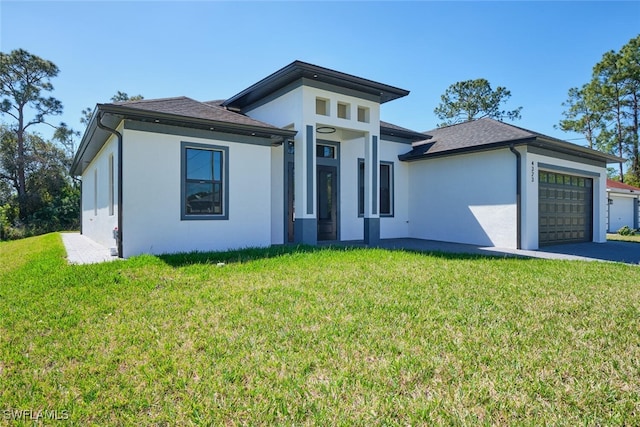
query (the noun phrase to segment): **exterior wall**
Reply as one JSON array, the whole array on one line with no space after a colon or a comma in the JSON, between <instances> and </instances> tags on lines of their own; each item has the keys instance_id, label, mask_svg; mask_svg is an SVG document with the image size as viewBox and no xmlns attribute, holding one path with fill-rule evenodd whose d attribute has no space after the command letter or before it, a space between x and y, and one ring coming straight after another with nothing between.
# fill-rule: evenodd
<instances>
[{"instance_id":1,"label":"exterior wall","mask_svg":"<svg viewBox=\"0 0 640 427\"><path fill-rule=\"evenodd\" d=\"M606 172L605 168L563 159L527 152L519 149L522 155L523 168L522 173L522 211L523 215L522 236L522 249L534 250L539 248L538 221L539 216L538 209L539 197L538 190L539 186L538 177L541 163L552 166L541 168L543 169L572 175L588 177L593 179L593 241L601 243L606 241L607 215Z\"/></svg>"},{"instance_id":2,"label":"exterior wall","mask_svg":"<svg viewBox=\"0 0 640 427\"><path fill-rule=\"evenodd\" d=\"M82 234L103 245L110 248L116 248L116 242L113 231L118 226L118 199L117 195L118 181L117 137L111 136L100 151L84 171L82 175L82 193L81 198L82 220ZM113 210L111 213L109 192L110 182L109 159L113 155Z\"/></svg>"},{"instance_id":3,"label":"exterior wall","mask_svg":"<svg viewBox=\"0 0 640 427\"><path fill-rule=\"evenodd\" d=\"M393 162L393 216L381 216L380 221L380 238L402 238L409 237L409 207L410 189L409 174L410 164L398 160L398 155L403 154L411 149L411 145L397 142L381 140L380 147L380 162Z\"/></svg>"},{"instance_id":4,"label":"exterior wall","mask_svg":"<svg viewBox=\"0 0 640 427\"><path fill-rule=\"evenodd\" d=\"M608 197L611 201L608 207L609 214L608 217L608 232L615 233L622 227L627 226L631 228L635 228L636 220L638 214L637 209L637 197L636 195L608 192Z\"/></svg>"},{"instance_id":5,"label":"exterior wall","mask_svg":"<svg viewBox=\"0 0 640 427\"><path fill-rule=\"evenodd\" d=\"M146 253L158 254L179 252L224 250L245 247L268 246L271 242L271 147L231 142L221 139L207 139L124 129L123 154L125 158L123 176L124 187L123 202L123 248L125 257ZM228 220L181 220L181 141L229 147L229 152L226 164L229 173L228 194Z\"/></svg>"},{"instance_id":6,"label":"exterior wall","mask_svg":"<svg viewBox=\"0 0 640 427\"><path fill-rule=\"evenodd\" d=\"M351 139L348 139L349 135L343 135L341 131L341 137L340 152L341 156L340 169L340 181L341 185L340 192L341 197L340 204L340 236L342 240L364 240L364 218L358 215L358 159L364 158L365 153L364 146L365 142L363 136Z\"/></svg>"},{"instance_id":7,"label":"exterior wall","mask_svg":"<svg viewBox=\"0 0 640 427\"><path fill-rule=\"evenodd\" d=\"M515 156L508 149L429 159L409 163L409 236L416 238L510 248L515 248L517 244L517 218L515 177L516 171Z\"/></svg>"},{"instance_id":8,"label":"exterior wall","mask_svg":"<svg viewBox=\"0 0 640 427\"><path fill-rule=\"evenodd\" d=\"M271 148L271 244L283 244L285 241L285 201L284 178L284 144L279 146Z\"/></svg>"}]
</instances>

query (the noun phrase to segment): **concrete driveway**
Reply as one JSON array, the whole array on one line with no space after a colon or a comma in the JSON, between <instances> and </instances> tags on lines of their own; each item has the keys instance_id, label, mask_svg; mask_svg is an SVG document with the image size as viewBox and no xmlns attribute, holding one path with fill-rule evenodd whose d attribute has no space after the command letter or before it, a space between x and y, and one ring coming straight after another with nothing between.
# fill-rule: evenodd
<instances>
[{"instance_id":1,"label":"concrete driveway","mask_svg":"<svg viewBox=\"0 0 640 427\"><path fill-rule=\"evenodd\" d=\"M507 256L570 260L617 262L640 265L640 244L627 242L609 241L605 243L583 243L559 245L544 247L536 251L499 248L425 240L415 239L382 239L379 246L383 248L417 250L421 251L486 255L495 256Z\"/></svg>"}]
</instances>

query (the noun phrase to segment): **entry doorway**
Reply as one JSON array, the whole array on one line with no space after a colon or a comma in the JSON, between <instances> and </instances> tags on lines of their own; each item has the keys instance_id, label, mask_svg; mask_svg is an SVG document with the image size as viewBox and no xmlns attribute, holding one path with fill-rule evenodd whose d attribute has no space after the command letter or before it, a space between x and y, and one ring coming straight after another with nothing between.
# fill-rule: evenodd
<instances>
[{"instance_id":1,"label":"entry doorway","mask_svg":"<svg viewBox=\"0 0 640 427\"><path fill-rule=\"evenodd\" d=\"M337 166L317 165L317 238L319 241L330 240L337 240L338 199L337 194L338 187L337 170Z\"/></svg>"}]
</instances>

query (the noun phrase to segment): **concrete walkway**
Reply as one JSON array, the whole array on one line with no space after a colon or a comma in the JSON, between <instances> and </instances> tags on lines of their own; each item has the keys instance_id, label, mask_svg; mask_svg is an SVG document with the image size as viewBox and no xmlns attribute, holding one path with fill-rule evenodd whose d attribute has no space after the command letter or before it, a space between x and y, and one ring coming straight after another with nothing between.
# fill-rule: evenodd
<instances>
[{"instance_id":1,"label":"concrete walkway","mask_svg":"<svg viewBox=\"0 0 640 427\"><path fill-rule=\"evenodd\" d=\"M69 264L88 264L105 262L120 259L116 256L112 256L109 248L105 247L85 236L78 233L61 233L62 238L67 254L67 259Z\"/></svg>"},{"instance_id":2,"label":"concrete walkway","mask_svg":"<svg viewBox=\"0 0 640 427\"><path fill-rule=\"evenodd\" d=\"M436 252L470 254L485 255L503 257L507 256L516 257L587 261L619 262L636 265L640 264L640 244L628 242L610 241L603 243L582 243L558 245L544 247L540 250L523 250L452 243L417 239L385 239L380 242L379 247L391 249L401 249L416 250L428 252Z\"/></svg>"}]
</instances>

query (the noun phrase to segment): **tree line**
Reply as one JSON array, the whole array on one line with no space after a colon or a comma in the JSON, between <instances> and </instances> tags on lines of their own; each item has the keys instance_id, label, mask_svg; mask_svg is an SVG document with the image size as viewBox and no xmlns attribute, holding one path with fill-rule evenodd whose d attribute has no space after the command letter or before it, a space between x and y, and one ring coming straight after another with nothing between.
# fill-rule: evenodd
<instances>
[{"instance_id":1,"label":"tree line","mask_svg":"<svg viewBox=\"0 0 640 427\"><path fill-rule=\"evenodd\" d=\"M14 239L60 230L77 230L80 225L80 180L70 175L70 168L75 154L76 140L81 134L64 123L52 124L50 118L62 114L63 108L62 102L50 95L54 88L51 80L58 75L60 69L52 62L41 58L22 49L17 49L7 54L0 52L0 113L9 122L0 122L0 240ZM130 97L125 93L118 91L111 99L115 102L142 99L141 95ZM39 126L53 127L53 135L48 140L35 130ZM88 108L81 112L80 122L88 125L93 110Z\"/></svg>"},{"instance_id":2,"label":"tree line","mask_svg":"<svg viewBox=\"0 0 640 427\"><path fill-rule=\"evenodd\" d=\"M54 126L49 119L62 113L62 103L49 94L54 90L51 80L59 74L56 64L18 48L7 54L0 52L0 114L9 122L0 122L0 239L12 239L53 231L78 229L80 217L80 181L69 173L75 151L75 140L81 134L63 123ZM569 89L563 117L557 126L564 131L578 132L584 136L589 147L628 159L626 172L622 165L612 175L621 180L640 187L639 128L640 104L640 36L636 36L618 51L606 52L594 67L591 80L581 86ZM512 95L505 87L492 88L488 80L481 78L458 82L450 86L441 97L441 102L434 112L444 126L487 117L499 120L515 120L521 118L522 106L509 111L502 108ZM110 100L117 102L144 99L141 95L130 96L119 90ZM33 129L43 125L53 127L55 131L50 139L45 139ZM93 109L88 107L80 113L80 121L84 126L89 123Z\"/></svg>"}]
</instances>

